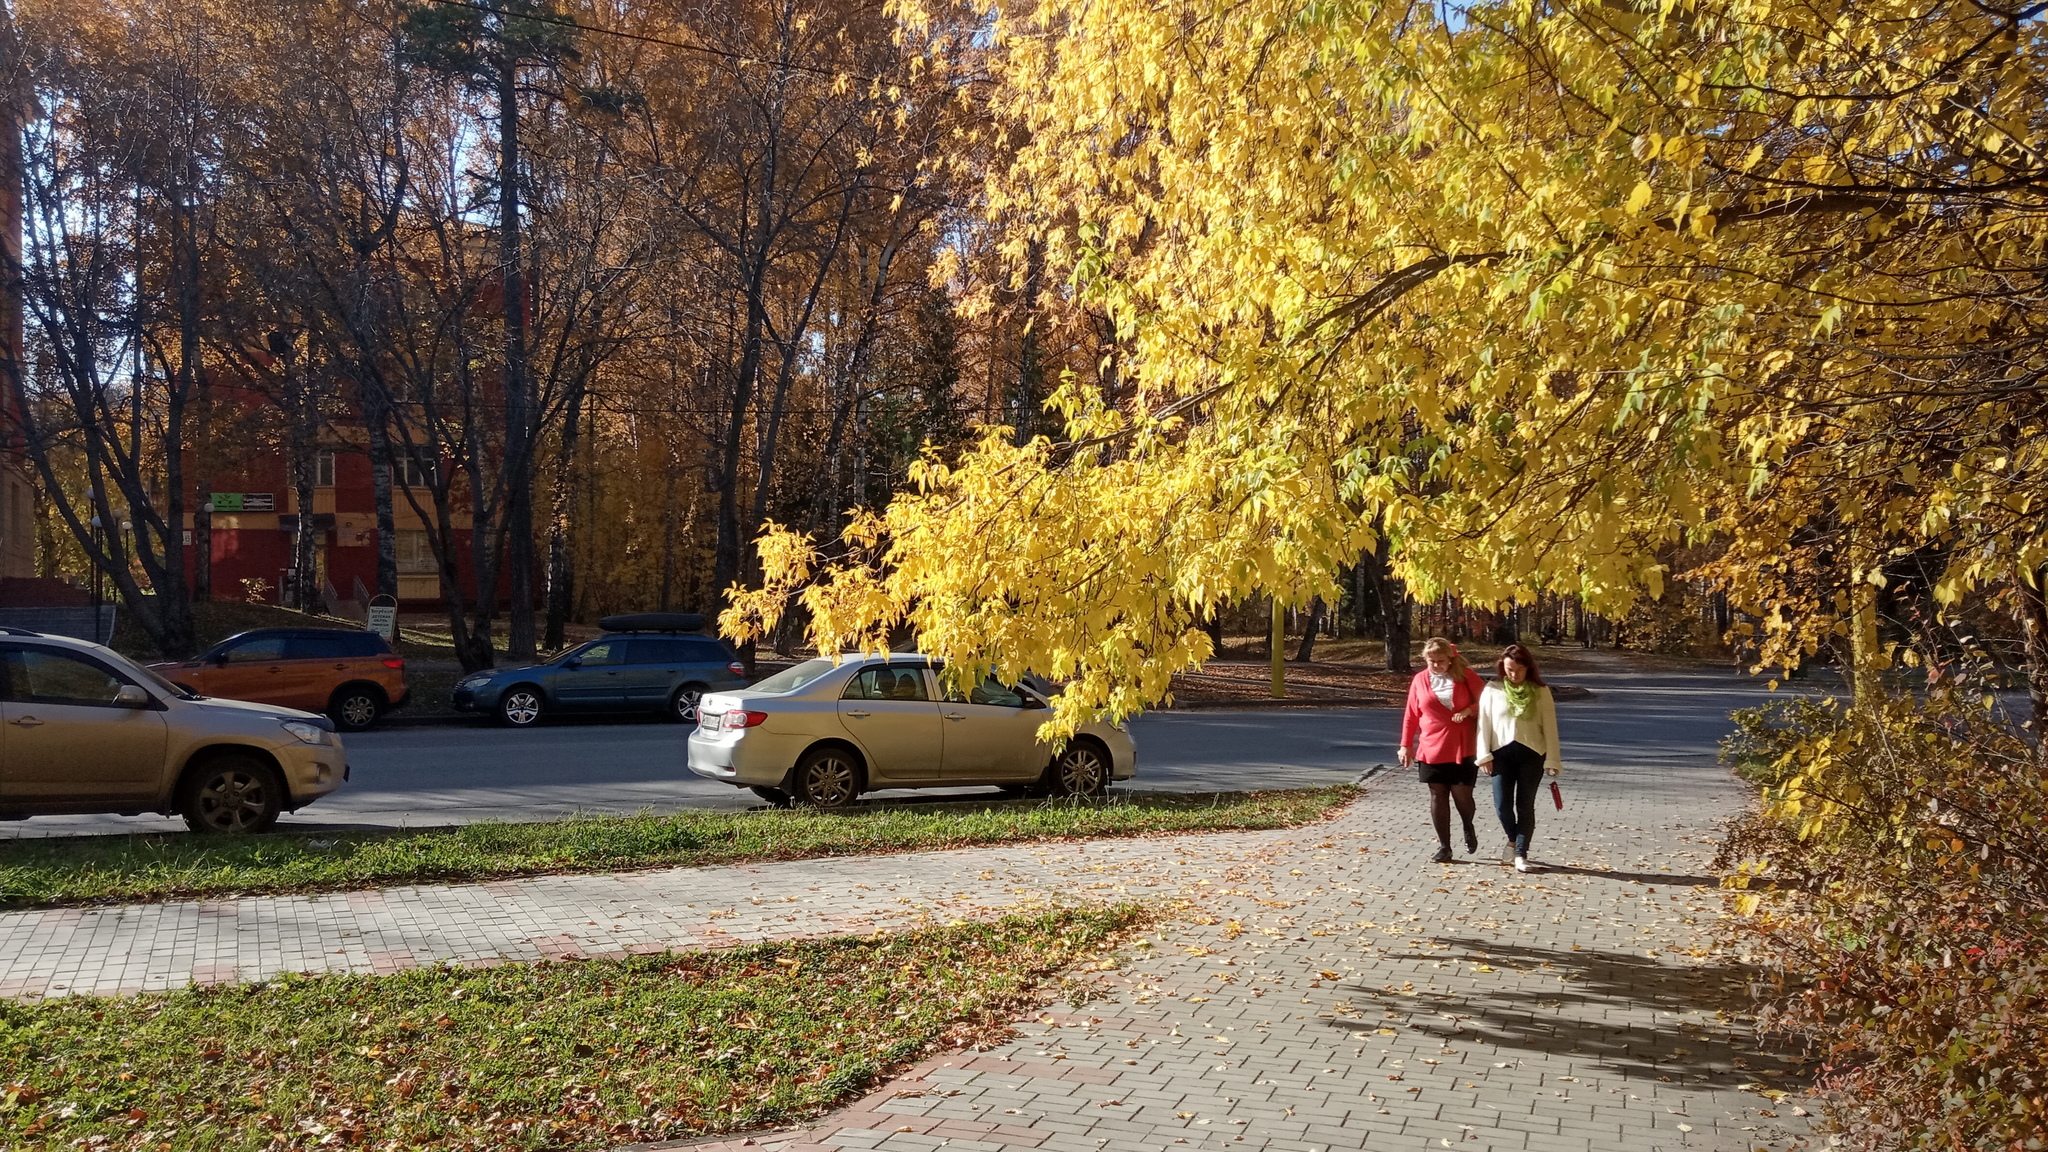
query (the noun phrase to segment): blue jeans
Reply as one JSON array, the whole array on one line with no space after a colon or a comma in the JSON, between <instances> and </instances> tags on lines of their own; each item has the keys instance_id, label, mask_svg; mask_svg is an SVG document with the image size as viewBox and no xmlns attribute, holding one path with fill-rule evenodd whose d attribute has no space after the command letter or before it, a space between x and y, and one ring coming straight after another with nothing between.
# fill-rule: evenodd
<instances>
[{"instance_id":1,"label":"blue jeans","mask_svg":"<svg viewBox=\"0 0 2048 1152\"><path fill-rule=\"evenodd\" d=\"M1516 855L1526 858L1534 831L1536 803L1544 772L1545 756L1517 742L1512 742L1495 750L1492 763L1496 809L1505 834L1513 841Z\"/></svg>"}]
</instances>

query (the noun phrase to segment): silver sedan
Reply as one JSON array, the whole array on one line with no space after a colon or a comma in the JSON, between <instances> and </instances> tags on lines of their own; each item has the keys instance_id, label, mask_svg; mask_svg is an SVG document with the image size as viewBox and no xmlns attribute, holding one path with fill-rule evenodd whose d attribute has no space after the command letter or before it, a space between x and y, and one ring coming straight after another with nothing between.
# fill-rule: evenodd
<instances>
[{"instance_id":1,"label":"silver sedan","mask_svg":"<svg viewBox=\"0 0 2048 1152\"><path fill-rule=\"evenodd\" d=\"M688 740L690 769L698 775L749 789L774 803L837 808L874 789L992 785L1018 794L1091 795L1135 774L1135 748L1122 726L1091 721L1058 749L1037 739L1036 731L1047 717L1048 698L1028 686L1010 687L989 677L963 696L945 691L933 663L919 654L808 660L743 690L704 695L698 725Z\"/></svg>"}]
</instances>

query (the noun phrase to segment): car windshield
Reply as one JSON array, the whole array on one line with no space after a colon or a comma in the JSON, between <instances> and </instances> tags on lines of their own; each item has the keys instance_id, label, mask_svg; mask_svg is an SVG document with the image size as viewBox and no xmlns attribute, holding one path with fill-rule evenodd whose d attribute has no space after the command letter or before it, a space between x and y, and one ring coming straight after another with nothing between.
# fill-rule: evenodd
<instances>
[{"instance_id":1,"label":"car windshield","mask_svg":"<svg viewBox=\"0 0 2048 1152\"><path fill-rule=\"evenodd\" d=\"M134 668L139 674L164 692L176 698L184 700L199 700L205 698L196 693L189 692L154 672L138 665Z\"/></svg>"},{"instance_id":2,"label":"car windshield","mask_svg":"<svg viewBox=\"0 0 2048 1152\"><path fill-rule=\"evenodd\" d=\"M826 658L816 658L798 664L775 674L751 686L749 691L772 694L793 692L813 684L842 665Z\"/></svg>"},{"instance_id":3,"label":"car windshield","mask_svg":"<svg viewBox=\"0 0 2048 1152\"><path fill-rule=\"evenodd\" d=\"M597 645L598 641L591 641L573 647L555 657L550 663L556 665L560 665L573 658L580 657L591 648Z\"/></svg>"},{"instance_id":4,"label":"car windshield","mask_svg":"<svg viewBox=\"0 0 2048 1152\"><path fill-rule=\"evenodd\" d=\"M180 687L152 670L137 663L102 645L93 645L93 650L97 656L113 664L123 672L152 685L174 698L185 700L197 700L205 698Z\"/></svg>"}]
</instances>

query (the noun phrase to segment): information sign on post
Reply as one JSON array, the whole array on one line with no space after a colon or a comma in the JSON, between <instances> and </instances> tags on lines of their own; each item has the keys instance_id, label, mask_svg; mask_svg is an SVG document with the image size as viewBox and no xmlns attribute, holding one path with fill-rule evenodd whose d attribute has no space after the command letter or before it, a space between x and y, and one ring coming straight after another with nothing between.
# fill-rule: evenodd
<instances>
[{"instance_id":1,"label":"information sign on post","mask_svg":"<svg viewBox=\"0 0 2048 1152\"><path fill-rule=\"evenodd\" d=\"M367 609L366 629L381 635L389 642L395 642L397 638L397 624L396 620L397 604L395 598L382 594L372 597Z\"/></svg>"}]
</instances>

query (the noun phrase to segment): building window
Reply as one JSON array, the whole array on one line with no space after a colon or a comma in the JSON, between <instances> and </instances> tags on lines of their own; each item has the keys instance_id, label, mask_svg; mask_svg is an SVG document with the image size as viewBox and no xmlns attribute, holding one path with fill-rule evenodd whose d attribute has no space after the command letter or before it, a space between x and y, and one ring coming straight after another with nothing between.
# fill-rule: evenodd
<instances>
[{"instance_id":1,"label":"building window","mask_svg":"<svg viewBox=\"0 0 2048 1152\"><path fill-rule=\"evenodd\" d=\"M335 483L335 453L331 451L316 452L314 472L314 483L316 487L333 487Z\"/></svg>"},{"instance_id":2,"label":"building window","mask_svg":"<svg viewBox=\"0 0 2048 1152\"><path fill-rule=\"evenodd\" d=\"M396 558L398 571L402 574L434 574L439 570L429 543L428 533L424 530L409 530L401 529L396 531Z\"/></svg>"},{"instance_id":3,"label":"building window","mask_svg":"<svg viewBox=\"0 0 2048 1152\"><path fill-rule=\"evenodd\" d=\"M408 488L431 488L435 480L435 471L431 464L424 464L413 456L406 455L398 458L397 483Z\"/></svg>"}]
</instances>

